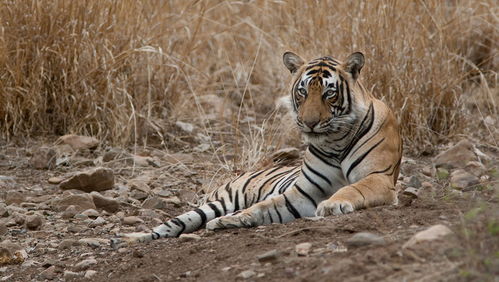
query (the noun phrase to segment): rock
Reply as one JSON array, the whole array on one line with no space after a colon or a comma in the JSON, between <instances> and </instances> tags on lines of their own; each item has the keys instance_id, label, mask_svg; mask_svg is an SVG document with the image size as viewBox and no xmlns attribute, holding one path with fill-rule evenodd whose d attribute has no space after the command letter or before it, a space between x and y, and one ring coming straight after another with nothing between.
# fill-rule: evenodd
<instances>
[{"instance_id":1,"label":"rock","mask_svg":"<svg viewBox=\"0 0 499 282\"><path fill-rule=\"evenodd\" d=\"M81 190L87 192L108 190L114 188L114 175L112 169L101 167L99 167L85 172L79 173L64 181L60 183L59 187L64 190L75 189Z\"/></svg>"},{"instance_id":2,"label":"rock","mask_svg":"<svg viewBox=\"0 0 499 282\"><path fill-rule=\"evenodd\" d=\"M420 188L422 186L421 183L421 182L418 177L415 176L411 176L409 180L408 185L409 187Z\"/></svg>"},{"instance_id":3,"label":"rock","mask_svg":"<svg viewBox=\"0 0 499 282\"><path fill-rule=\"evenodd\" d=\"M429 189L433 187L433 184L430 182L425 181L423 182L422 183L422 188L425 189Z\"/></svg>"},{"instance_id":4,"label":"rock","mask_svg":"<svg viewBox=\"0 0 499 282\"><path fill-rule=\"evenodd\" d=\"M296 245L295 248L296 253L300 256L305 256L309 253L312 246L312 244L308 242L304 242Z\"/></svg>"},{"instance_id":5,"label":"rock","mask_svg":"<svg viewBox=\"0 0 499 282\"><path fill-rule=\"evenodd\" d=\"M93 270L87 270L84 275L84 278L87 279L92 279L97 273L97 271Z\"/></svg>"},{"instance_id":6,"label":"rock","mask_svg":"<svg viewBox=\"0 0 499 282\"><path fill-rule=\"evenodd\" d=\"M361 232L355 234L346 241L347 246L352 247L356 247L370 245L383 245L386 243L385 242L384 238L378 235L372 233L366 232Z\"/></svg>"},{"instance_id":7,"label":"rock","mask_svg":"<svg viewBox=\"0 0 499 282\"><path fill-rule=\"evenodd\" d=\"M410 248L414 247L420 243L422 242L429 241L433 241L437 240L442 239L447 236L453 234L453 233L448 227L444 225L439 224L437 225L431 226L431 227L423 231L417 233L405 243L402 247L403 248Z\"/></svg>"},{"instance_id":8,"label":"rock","mask_svg":"<svg viewBox=\"0 0 499 282\"><path fill-rule=\"evenodd\" d=\"M100 193L94 191L94 192L89 193L92 197L94 203L97 208L102 209L108 212L113 213L117 212L118 211L120 207L120 203L116 200L112 198L102 196Z\"/></svg>"},{"instance_id":9,"label":"rock","mask_svg":"<svg viewBox=\"0 0 499 282\"><path fill-rule=\"evenodd\" d=\"M142 208L151 209L162 209L166 207L166 205L165 201L157 197L151 197L147 199L142 203Z\"/></svg>"},{"instance_id":10,"label":"rock","mask_svg":"<svg viewBox=\"0 0 499 282\"><path fill-rule=\"evenodd\" d=\"M40 278L44 279L45 280L51 280L55 279L57 275L56 270L56 266L52 265L40 273Z\"/></svg>"},{"instance_id":11,"label":"rock","mask_svg":"<svg viewBox=\"0 0 499 282\"><path fill-rule=\"evenodd\" d=\"M135 216L128 216L124 218L123 219L123 224L128 225L133 225L145 222L140 218Z\"/></svg>"},{"instance_id":12,"label":"rock","mask_svg":"<svg viewBox=\"0 0 499 282\"><path fill-rule=\"evenodd\" d=\"M36 169L51 169L55 168L56 164L56 152L54 149L50 148L46 148L42 147L37 150L33 153L33 155L30 160L31 165Z\"/></svg>"},{"instance_id":13,"label":"rock","mask_svg":"<svg viewBox=\"0 0 499 282\"><path fill-rule=\"evenodd\" d=\"M89 227L95 227L103 225L107 222L106 221L105 219L101 217L97 217L96 219L89 223Z\"/></svg>"},{"instance_id":14,"label":"rock","mask_svg":"<svg viewBox=\"0 0 499 282\"><path fill-rule=\"evenodd\" d=\"M106 152L105 152L103 156L102 157L102 161L105 162L109 162L118 159L130 159L131 157L131 155L125 151L117 148L113 148Z\"/></svg>"},{"instance_id":15,"label":"rock","mask_svg":"<svg viewBox=\"0 0 499 282\"><path fill-rule=\"evenodd\" d=\"M74 269L77 271L82 271L86 270L92 266L97 264L98 263L94 258L91 258L81 261L74 266Z\"/></svg>"},{"instance_id":16,"label":"rock","mask_svg":"<svg viewBox=\"0 0 499 282\"><path fill-rule=\"evenodd\" d=\"M58 246L58 249L63 250L72 248L72 247L80 245L80 244L77 240L73 239L65 239L61 241Z\"/></svg>"},{"instance_id":17,"label":"rock","mask_svg":"<svg viewBox=\"0 0 499 282\"><path fill-rule=\"evenodd\" d=\"M444 180L448 178L450 173L449 172L447 169L440 167L438 169L437 167L436 175L439 180Z\"/></svg>"},{"instance_id":18,"label":"rock","mask_svg":"<svg viewBox=\"0 0 499 282\"><path fill-rule=\"evenodd\" d=\"M202 239L199 235L193 234L181 234L179 237L179 238L181 242L194 241L198 241Z\"/></svg>"},{"instance_id":19,"label":"rock","mask_svg":"<svg viewBox=\"0 0 499 282\"><path fill-rule=\"evenodd\" d=\"M248 279L256 275L256 272L255 272L251 270L247 270L242 272L237 276L242 278L244 279Z\"/></svg>"},{"instance_id":20,"label":"rock","mask_svg":"<svg viewBox=\"0 0 499 282\"><path fill-rule=\"evenodd\" d=\"M188 133L192 133L194 129L194 125L190 124L192 123L187 123L179 121L178 120L175 124L177 127L184 131Z\"/></svg>"},{"instance_id":21,"label":"rock","mask_svg":"<svg viewBox=\"0 0 499 282\"><path fill-rule=\"evenodd\" d=\"M477 161L471 161L467 163L464 169L469 173L477 177L479 177L483 175L486 171L486 170L485 166L481 163Z\"/></svg>"},{"instance_id":22,"label":"rock","mask_svg":"<svg viewBox=\"0 0 499 282\"><path fill-rule=\"evenodd\" d=\"M416 198L417 198L419 193L419 189L417 189L413 187L408 187L404 190L403 194L404 194L411 197Z\"/></svg>"},{"instance_id":23,"label":"rock","mask_svg":"<svg viewBox=\"0 0 499 282\"><path fill-rule=\"evenodd\" d=\"M40 229L43 224L44 220L44 219L41 215L35 214L34 215L30 215L26 217L25 224L27 229L30 230L36 230Z\"/></svg>"},{"instance_id":24,"label":"rock","mask_svg":"<svg viewBox=\"0 0 499 282\"><path fill-rule=\"evenodd\" d=\"M458 168L462 168L470 161L476 161L477 159L476 155L475 155L472 143L467 139L462 140L452 147L436 156L433 162L437 168L441 167L449 169Z\"/></svg>"},{"instance_id":25,"label":"rock","mask_svg":"<svg viewBox=\"0 0 499 282\"><path fill-rule=\"evenodd\" d=\"M264 253L257 256L258 261L262 263L274 261L279 257L280 253L275 249Z\"/></svg>"},{"instance_id":26,"label":"rock","mask_svg":"<svg viewBox=\"0 0 499 282\"><path fill-rule=\"evenodd\" d=\"M97 248L101 246L101 244L106 244L110 241L108 239L100 238L83 238L79 240L78 239L78 243L89 246L95 248Z\"/></svg>"},{"instance_id":27,"label":"rock","mask_svg":"<svg viewBox=\"0 0 499 282\"><path fill-rule=\"evenodd\" d=\"M8 228L5 223L6 222L0 222L0 236L2 236L6 234L7 234L8 230Z\"/></svg>"},{"instance_id":28,"label":"rock","mask_svg":"<svg viewBox=\"0 0 499 282\"><path fill-rule=\"evenodd\" d=\"M145 193L150 193L151 189L150 188L145 181L138 179L133 179L129 181L128 184L131 188L131 189L135 189Z\"/></svg>"},{"instance_id":29,"label":"rock","mask_svg":"<svg viewBox=\"0 0 499 282\"><path fill-rule=\"evenodd\" d=\"M74 217L78 212L78 211L75 205L69 205L63 213L62 216L63 219L69 219Z\"/></svg>"},{"instance_id":30,"label":"rock","mask_svg":"<svg viewBox=\"0 0 499 282\"><path fill-rule=\"evenodd\" d=\"M64 271L63 277L65 281L67 281L76 280L81 278L81 274L77 272L68 271Z\"/></svg>"},{"instance_id":31,"label":"rock","mask_svg":"<svg viewBox=\"0 0 499 282\"><path fill-rule=\"evenodd\" d=\"M100 214L94 209L88 209L84 211L81 213L85 215L89 218L96 219Z\"/></svg>"},{"instance_id":32,"label":"rock","mask_svg":"<svg viewBox=\"0 0 499 282\"><path fill-rule=\"evenodd\" d=\"M462 169L458 169L454 171L453 171L451 175L450 184L453 188L461 190L465 189L471 186L479 184L479 178L473 175Z\"/></svg>"},{"instance_id":33,"label":"rock","mask_svg":"<svg viewBox=\"0 0 499 282\"><path fill-rule=\"evenodd\" d=\"M430 177L433 175L432 168L428 166L426 166L422 168L422 171L423 175Z\"/></svg>"},{"instance_id":34,"label":"rock","mask_svg":"<svg viewBox=\"0 0 499 282\"><path fill-rule=\"evenodd\" d=\"M19 204L25 201L25 197L22 193L15 191L8 191L5 197L5 204L9 205L14 204Z\"/></svg>"},{"instance_id":35,"label":"rock","mask_svg":"<svg viewBox=\"0 0 499 282\"><path fill-rule=\"evenodd\" d=\"M71 205L75 206L75 207L78 212L81 211L89 209L96 209L96 207L91 196L88 194L77 194L73 195L70 195L65 197L57 202L57 207L58 205L59 210L65 210Z\"/></svg>"},{"instance_id":36,"label":"rock","mask_svg":"<svg viewBox=\"0 0 499 282\"><path fill-rule=\"evenodd\" d=\"M90 149L96 148L99 144L99 142L96 138L92 137L76 135L72 134L68 134L60 137L57 142L61 144L61 142L70 146L73 150Z\"/></svg>"}]
</instances>

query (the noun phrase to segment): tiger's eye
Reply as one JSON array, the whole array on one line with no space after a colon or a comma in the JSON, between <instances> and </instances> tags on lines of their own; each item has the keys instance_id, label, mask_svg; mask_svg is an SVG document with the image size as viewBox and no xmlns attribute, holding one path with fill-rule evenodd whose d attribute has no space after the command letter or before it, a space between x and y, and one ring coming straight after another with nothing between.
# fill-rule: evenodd
<instances>
[{"instance_id":1,"label":"tiger's eye","mask_svg":"<svg viewBox=\"0 0 499 282\"><path fill-rule=\"evenodd\" d=\"M303 88L299 88L301 89L298 89L299 94L303 96L306 96L307 93L305 89Z\"/></svg>"},{"instance_id":2,"label":"tiger's eye","mask_svg":"<svg viewBox=\"0 0 499 282\"><path fill-rule=\"evenodd\" d=\"M337 92L333 90L328 90L325 94L325 98L328 99L335 98L337 96Z\"/></svg>"}]
</instances>

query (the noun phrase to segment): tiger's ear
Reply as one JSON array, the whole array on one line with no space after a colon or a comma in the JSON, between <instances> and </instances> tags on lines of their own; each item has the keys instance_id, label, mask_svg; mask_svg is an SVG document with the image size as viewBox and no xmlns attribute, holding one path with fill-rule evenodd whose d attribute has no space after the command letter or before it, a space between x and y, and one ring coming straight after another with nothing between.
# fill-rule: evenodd
<instances>
[{"instance_id":1,"label":"tiger's ear","mask_svg":"<svg viewBox=\"0 0 499 282\"><path fill-rule=\"evenodd\" d=\"M284 64L289 70L292 74L296 72L305 62L301 57L294 53L289 51L288 51L283 54L283 62Z\"/></svg>"},{"instance_id":2,"label":"tiger's ear","mask_svg":"<svg viewBox=\"0 0 499 282\"><path fill-rule=\"evenodd\" d=\"M344 65L345 70L351 74L353 78L353 79L357 79L361 70L364 65L365 59L364 60L364 55L360 52L355 52L350 55L347 59L346 63Z\"/></svg>"}]
</instances>

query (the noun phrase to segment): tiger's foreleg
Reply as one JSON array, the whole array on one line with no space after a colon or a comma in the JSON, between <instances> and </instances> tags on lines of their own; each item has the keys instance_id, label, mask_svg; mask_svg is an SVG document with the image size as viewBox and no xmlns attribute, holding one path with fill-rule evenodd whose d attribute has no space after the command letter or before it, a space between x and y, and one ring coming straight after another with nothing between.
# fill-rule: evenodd
<instances>
[{"instance_id":1,"label":"tiger's foreleg","mask_svg":"<svg viewBox=\"0 0 499 282\"><path fill-rule=\"evenodd\" d=\"M362 208L395 203L397 198L393 181L393 177L385 174L372 174L363 178L357 182L344 187L338 190L334 195L320 203L315 214L319 216L337 215L349 213Z\"/></svg>"},{"instance_id":2,"label":"tiger's foreleg","mask_svg":"<svg viewBox=\"0 0 499 282\"><path fill-rule=\"evenodd\" d=\"M304 191L296 185L284 193L258 203L248 208L234 214L213 219L206 224L207 230L212 230L228 228L251 227L274 223L284 223L289 222L297 218L313 216L316 209L318 200L308 194L304 196Z\"/></svg>"}]
</instances>

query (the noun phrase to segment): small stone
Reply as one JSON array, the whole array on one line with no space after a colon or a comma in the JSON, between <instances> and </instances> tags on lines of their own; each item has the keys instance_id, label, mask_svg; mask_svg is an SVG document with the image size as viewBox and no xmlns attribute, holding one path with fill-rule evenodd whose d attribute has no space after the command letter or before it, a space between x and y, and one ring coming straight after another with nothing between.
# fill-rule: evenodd
<instances>
[{"instance_id":1,"label":"small stone","mask_svg":"<svg viewBox=\"0 0 499 282\"><path fill-rule=\"evenodd\" d=\"M433 241L441 239L449 235L453 234L453 233L447 226L440 224L432 226L431 227L423 231L417 233L405 243L402 247L405 248L409 248L414 247L420 243L422 242L429 241Z\"/></svg>"},{"instance_id":2,"label":"small stone","mask_svg":"<svg viewBox=\"0 0 499 282\"><path fill-rule=\"evenodd\" d=\"M81 211L89 209L96 209L96 207L91 196L88 194L76 194L74 195L69 195L60 200L57 201L57 205L60 211L61 210L66 210L70 205L74 205L77 211Z\"/></svg>"},{"instance_id":3,"label":"small stone","mask_svg":"<svg viewBox=\"0 0 499 282\"><path fill-rule=\"evenodd\" d=\"M430 182L425 181L423 182L422 183L422 188L425 189L429 189L433 187L433 184Z\"/></svg>"},{"instance_id":4,"label":"small stone","mask_svg":"<svg viewBox=\"0 0 499 282\"><path fill-rule=\"evenodd\" d=\"M300 256L307 256L310 251L312 244L308 242L304 242L296 245L295 248L296 253Z\"/></svg>"},{"instance_id":5,"label":"small stone","mask_svg":"<svg viewBox=\"0 0 499 282\"><path fill-rule=\"evenodd\" d=\"M486 171L486 170L485 166L481 163L477 161L471 161L467 163L464 169L469 173L477 177L479 177L483 175Z\"/></svg>"},{"instance_id":6,"label":"small stone","mask_svg":"<svg viewBox=\"0 0 499 282\"><path fill-rule=\"evenodd\" d=\"M256 275L256 272L255 272L251 270L247 270L242 272L237 276L242 278L244 279L248 279Z\"/></svg>"},{"instance_id":7,"label":"small stone","mask_svg":"<svg viewBox=\"0 0 499 282\"><path fill-rule=\"evenodd\" d=\"M54 149L50 148L45 148L44 147L37 149L33 154L32 158L30 160L31 165L36 169L51 169L55 168L56 164L56 152Z\"/></svg>"},{"instance_id":8,"label":"small stone","mask_svg":"<svg viewBox=\"0 0 499 282\"><path fill-rule=\"evenodd\" d=\"M93 270L87 270L85 273L84 278L87 279L92 279L97 273L97 271Z\"/></svg>"},{"instance_id":9,"label":"small stone","mask_svg":"<svg viewBox=\"0 0 499 282\"><path fill-rule=\"evenodd\" d=\"M275 261L279 257L280 253L275 249L264 253L257 256L258 261L263 263L268 262Z\"/></svg>"},{"instance_id":10,"label":"small stone","mask_svg":"<svg viewBox=\"0 0 499 282\"><path fill-rule=\"evenodd\" d=\"M418 177L414 176L411 176L408 183L408 186L416 188L420 188L421 186L421 182Z\"/></svg>"},{"instance_id":11,"label":"small stone","mask_svg":"<svg viewBox=\"0 0 499 282\"><path fill-rule=\"evenodd\" d=\"M74 266L74 269L77 271L82 271L86 270L90 267L97 264L98 263L95 259L91 258L89 259L88 259L81 261Z\"/></svg>"},{"instance_id":12,"label":"small stone","mask_svg":"<svg viewBox=\"0 0 499 282\"><path fill-rule=\"evenodd\" d=\"M194 241L198 241L202 239L199 235L193 234L181 234L179 237L179 238L181 242Z\"/></svg>"},{"instance_id":13,"label":"small stone","mask_svg":"<svg viewBox=\"0 0 499 282\"><path fill-rule=\"evenodd\" d=\"M89 193L92 197L94 203L97 208L102 209L108 212L113 213L117 212L118 211L120 207L120 203L116 200L112 198L102 196L99 192L94 192Z\"/></svg>"},{"instance_id":14,"label":"small stone","mask_svg":"<svg viewBox=\"0 0 499 282\"><path fill-rule=\"evenodd\" d=\"M8 211L7 206L5 203L1 203L0 201L0 217L8 217L9 215L9 209Z\"/></svg>"},{"instance_id":15,"label":"small stone","mask_svg":"<svg viewBox=\"0 0 499 282\"><path fill-rule=\"evenodd\" d=\"M78 239L78 243L89 246L95 248L100 247L102 242L104 244L108 242L108 240L101 238L83 238L79 240Z\"/></svg>"},{"instance_id":16,"label":"small stone","mask_svg":"<svg viewBox=\"0 0 499 282\"><path fill-rule=\"evenodd\" d=\"M19 204L25 201L25 197L22 193L15 191L8 191L5 197L5 204L9 205L14 204Z\"/></svg>"},{"instance_id":17,"label":"small stone","mask_svg":"<svg viewBox=\"0 0 499 282\"><path fill-rule=\"evenodd\" d=\"M408 196L410 196L414 198L417 198L419 193L419 189L417 189L413 187L407 187L404 191L403 193Z\"/></svg>"},{"instance_id":18,"label":"small stone","mask_svg":"<svg viewBox=\"0 0 499 282\"><path fill-rule=\"evenodd\" d=\"M60 250L69 249L74 246L78 246L79 244L79 242L77 240L73 239L64 239L59 243L58 247Z\"/></svg>"},{"instance_id":19,"label":"small stone","mask_svg":"<svg viewBox=\"0 0 499 282\"><path fill-rule=\"evenodd\" d=\"M133 163L138 166L142 166L144 167L148 166L159 167L158 161L154 159L155 158L145 156L133 155Z\"/></svg>"},{"instance_id":20,"label":"small stone","mask_svg":"<svg viewBox=\"0 0 499 282\"><path fill-rule=\"evenodd\" d=\"M63 276L64 280L69 281L79 279L81 276L81 274L77 272L68 271L64 271L64 272Z\"/></svg>"},{"instance_id":21,"label":"small stone","mask_svg":"<svg viewBox=\"0 0 499 282\"><path fill-rule=\"evenodd\" d=\"M448 170L442 167L438 167L440 168L437 168L436 175L439 180L444 180L448 178L450 173L449 172Z\"/></svg>"},{"instance_id":22,"label":"small stone","mask_svg":"<svg viewBox=\"0 0 499 282\"><path fill-rule=\"evenodd\" d=\"M135 216L128 216L124 218L123 219L123 224L128 225L133 225L145 222L140 218Z\"/></svg>"},{"instance_id":23,"label":"small stone","mask_svg":"<svg viewBox=\"0 0 499 282\"><path fill-rule=\"evenodd\" d=\"M378 235L372 233L366 232L362 232L354 234L351 238L349 238L346 242L347 246L352 247L356 247L370 245L382 245L386 244L384 238Z\"/></svg>"},{"instance_id":24,"label":"small stone","mask_svg":"<svg viewBox=\"0 0 499 282\"><path fill-rule=\"evenodd\" d=\"M432 168L428 166L427 167L423 167L422 171L423 175L430 177L433 175Z\"/></svg>"},{"instance_id":25,"label":"small stone","mask_svg":"<svg viewBox=\"0 0 499 282\"><path fill-rule=\"evenodd\" d=\"M469 161L476 161L477 158L474 152L473 145L469 140L464 139L459 142L454 146L436 156L433 162L437 168L441 167L449 169L457 168L461 168L465 166Z\"/></svg>"},{"instance_id":26,"label":"small stone","mask_svg":"<svg viewBox=\"0 0 499 282\"><path fill-rule=\"evenodd\" d=\"M43 224L44 219L41 215L35 214L36 215L31 215L27 216L25 221L26 227L29 230L36 230L40 229Z\"/></svg>"},{"instance_id":27,"label":"small stone","mask_svg":"<svg viewBox=\"0 0 499 282\"><path fill-rule=\"evenodd\" d=\"M450 184L453 188L461 190L468 188L471 186L479 184L479 178L473 175L462 169L458 169L454 171L453 171L451 175Z\"/></svg>"},{"instance_id":28,"label":"small stone","mask_svg":"<svg viewBox=\"0 0 499 282\"><path fill-rule=\"evenodd\" d=\"M88 209L84 211L81 213L85 215L89 218L95 219L99 217L100 214L94 209Z\"/></svg>"},{"instance_id":29,"label":"small stone","mask_svg":"<svg viewBox=\"0 0 499 282\"><path fill-rule=\"evenodd\" d=\"M64 190L75 189L80 190L85 192L100 191L108 190L114 188L114 175L112 169L101 167L97 167L99 168L92 169L88 171L79 173L64 181L60 183L59 187Z\"/></svg>"},{"instance_id":30,"label":"small stone","mask_svg":"<svg viewBox=\"0 0 499 282\"><path fill-rule=\"evenodd\" d=\"M348 248L339 242L328 243L327 248L329 249L334 253L340 253L347 252Z\"/></svg>"},{"instance_id":31,"label":"small stone","mask_svg":"<svg viewBox=\"0 0 499 282\"><path fill-rule=\"evenodd\" d=\"M142 204L142 208L151 209L162 209L166 207L166 205L165 201L157 197L153 197L146 199Z\"/></svg>"},{"instance_id":32,"label":"small stone","mask_svg":"<svg viewBox=\"0 0 499 282\"><path fill-rule=\"evenodd\" d=\"M61 144L61 142L70 146L73 150L90 149L96 148L99 144L99 142L96 138L92 137L76 135L72 134L68 134L60 137L57 142Z\"/></svg>"},{"instance_id":33,"label":"small stone","mask_svg":"<svg viewBox=\"0 0 499 282\"><path fill-rule=\"evenodd\" d=\"M40 276L42 279L51 280L55 279L57 275L56 270L56 266L52 265L40 273Z\"/></svg>"},{"instance_id":34,"label":"small stone","mask_svg":"<svg viewBox=\"0 0 499 282\"><path fill-rule=\"evenodd\" d=\"M69 219L74 217L78 212L77 208L73 205L69 205L66 209L62 214L62 218L65 219Z\"/></svg>"},{"instance_id":35,"label":"small stone","mask_svg":"<svg viewBox=\"0 0 499 282\"><path fill-rule=\"evenodd\" d=\"M105 219L101 217L97 217L96 219L91 222L90 221L89 227L95 227L103 225L107 222L106 221Z\"/></svg>"},{"instance_id":36,"label":"small stone","mask_svg":"<svg viewBox=\"0 0 499 282\"><path fill-rule=\"evenodd\" d=\"M52 177L48 179L48 183L51 184L57 184L61 183L64 179L65 178L57 177Z\"/></svg>"}]
</instances>

